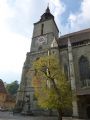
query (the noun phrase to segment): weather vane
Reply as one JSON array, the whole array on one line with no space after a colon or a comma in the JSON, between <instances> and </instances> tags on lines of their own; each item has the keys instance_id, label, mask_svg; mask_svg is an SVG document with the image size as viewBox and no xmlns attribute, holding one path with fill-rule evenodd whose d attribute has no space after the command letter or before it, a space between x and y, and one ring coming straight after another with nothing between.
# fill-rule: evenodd
<instances>
[{"instance_id":1,"label":"weather vane","mask_svg":"<svg viewBox=\"0 0 90 120\"><path fill-rule=\"evenodd\" d=\"M49 6L49 1L48 3L48 8Z\"/></svg>"}]
</instances>

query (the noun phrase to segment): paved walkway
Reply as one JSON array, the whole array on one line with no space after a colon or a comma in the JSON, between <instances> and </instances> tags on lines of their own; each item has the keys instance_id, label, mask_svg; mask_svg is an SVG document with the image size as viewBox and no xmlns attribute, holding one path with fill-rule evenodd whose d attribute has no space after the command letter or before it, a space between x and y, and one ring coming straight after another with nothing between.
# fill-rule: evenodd
<instances>
[{"instance_id":1,"label":"paved walkway","mask_svg":"<svg viewBox=\"0 0 90 120\"><path fill-rule=\"evenodd\" d=\"M47 115L45 118L44 116L22 116L17 114L13 115L12 113L9 112L0 112L0 120L58 120L57 117L48 117ZM65 117L65 118L63 118L63 120L78 120L78 119L73 119L69 117L69 118L67 118ZM80 120L80 119L79 120Z\"/></svg>"}]
</instances>

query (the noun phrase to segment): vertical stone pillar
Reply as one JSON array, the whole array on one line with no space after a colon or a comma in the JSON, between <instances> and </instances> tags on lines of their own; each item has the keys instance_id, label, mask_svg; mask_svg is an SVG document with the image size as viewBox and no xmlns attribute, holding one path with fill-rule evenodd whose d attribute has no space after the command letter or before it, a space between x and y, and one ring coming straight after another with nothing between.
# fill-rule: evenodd
<instances>
[{"instance_id":1,"label":"vertical stone pillar","mask_svg":"<svg viewBox=\"0 0 90 120\"><path fill-rule=\"evenodd\" d=\"M71 85L72 95L76 97L76 90L75 77L74 67L73 62L72 48L71 43L69 37L68 38L68 51L69 65L69 74ZM73 117L78 117L79 115L78 114L78 110L77 99L73 99L72 101L73 113Z\"/></svg>"}]
</instances>

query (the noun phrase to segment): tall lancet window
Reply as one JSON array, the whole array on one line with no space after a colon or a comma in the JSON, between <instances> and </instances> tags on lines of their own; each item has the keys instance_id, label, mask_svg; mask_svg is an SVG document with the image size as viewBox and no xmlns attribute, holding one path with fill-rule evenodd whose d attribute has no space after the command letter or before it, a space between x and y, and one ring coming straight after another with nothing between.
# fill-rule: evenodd
<instances>
[{"instance_id":1,"label":"tall lancet window","mask_svg":"<svg viewBox=\"0 0 90 120\"><path fill-rule=\"evenodd\" d=\"M83 56L81 56L79 60L79 65L80 79L83 87L84 86L90 86L90 71L89 62L87 58Z\"/></svg>"},{"instance_id":2,"label":"tall lancet window","mask_svg":"<svg viewBox=\"0 0 90 120\"><path fill-rule=\"evenodd\" d=\"M66 64L64 66L64 71L66 79L68 80L68 68Z\"/></svg>"},{"instance_id":3,"label":"tall lancet window","mask_svg":"<svg viewBox=\"0 0 90 120\"><path fill-rule=\"evenodd\" d=\"M41 35L43 35L44 24L42 24L41 27Z\"/></svg>"}]
</instances>

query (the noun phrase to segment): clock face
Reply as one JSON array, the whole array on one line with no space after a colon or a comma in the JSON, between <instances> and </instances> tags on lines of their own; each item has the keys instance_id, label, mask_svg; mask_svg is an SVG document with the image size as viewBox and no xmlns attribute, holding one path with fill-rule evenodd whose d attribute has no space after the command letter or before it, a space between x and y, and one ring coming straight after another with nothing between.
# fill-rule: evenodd
<instances>
[{"instance_id":1,"label":"clock face","mask_svg":"<svg viewBox=\"0 0 90 120\"><path fill-rule=\"evenodd\" d=\"M38 45L48 44L47 43L47 36L41 36L37 38L36 43Z\"/></svg>"}]
</instances>

